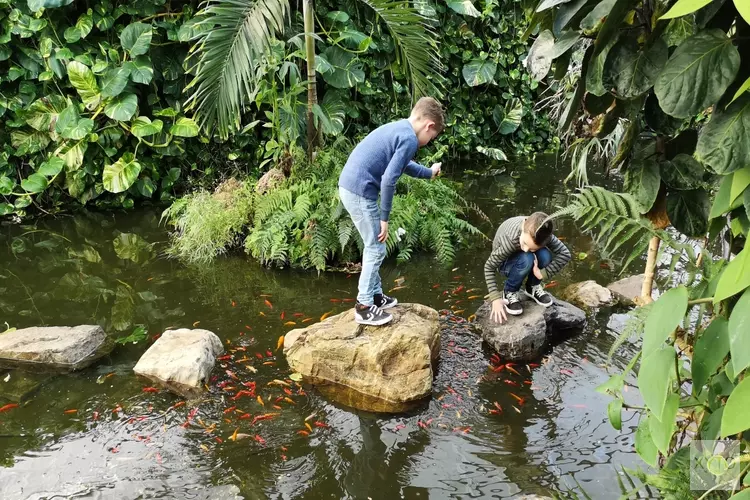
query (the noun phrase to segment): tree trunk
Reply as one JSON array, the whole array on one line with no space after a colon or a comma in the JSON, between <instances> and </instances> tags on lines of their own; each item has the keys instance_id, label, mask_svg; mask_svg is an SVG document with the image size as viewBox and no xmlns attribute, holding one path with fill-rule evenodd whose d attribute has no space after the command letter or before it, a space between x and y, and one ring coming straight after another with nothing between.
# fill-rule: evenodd
<instances>
[{"instance_id":1,"label":"tree trunk","mask_svg":"<svg viewBox=\"0 0 750 500\"><path fill-rule=\"evenodd\" d=\"M308 159L312 160L313 151L317 143L317 132L315 126L314 119L313 108L317 103L316 74L315 69L315 41L313 37L314 29L314 21L313 0L303 0L303 12L305 36L308 87L307 110L307 149Z\"/></svg>"},{"instance_id":2,"label":"tree trunk","mask_svg":"<svg viewBox=\"0 0 750 500\"><path fill-rule=\"evenodd\" d=\"M652 302L652 288L655 275L657 257L660 244L661 241L659 237L653 236L649 243L645 273L644 279L641 292L641 300L643 304L646 304Z\"/></svg>"}]
</instances>

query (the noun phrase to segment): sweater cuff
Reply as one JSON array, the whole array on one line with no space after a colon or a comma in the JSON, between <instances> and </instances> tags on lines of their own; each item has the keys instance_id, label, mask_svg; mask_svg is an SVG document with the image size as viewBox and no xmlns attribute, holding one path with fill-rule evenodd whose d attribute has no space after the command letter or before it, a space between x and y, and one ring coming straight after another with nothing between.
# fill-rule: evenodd
<instances>
[{"instance_id":1,"label":"sweater cuff","mask_svg":"<svg viewBox=\"0 0 750 500\"><path fill-rule=\"evenodd\" d=\"M390 210L386 211L381 208L380 220L385 222L389 222Z\"/></svg>"},{"instance_id":2,"label":"sweater cuff","mask_svg":"<svg viewBox=\"0 0 750 500\"><path fill-rule=\"evenodd\" d=\"M541 271L540 269L542 276L542 280L545 280L545 282L548 278L549 277L546 269L542 269Z\"/></svg>"},{"instance_id":3,"label":"sweater cuff","mask_svg":"<svg viewBox=\"0 0 750 500\"><path fill-rule=\"evenodd\" d=\"M502 293L498 291L493 291L486 295L485 296L484 298L491 302L498 299L502 299L503 297Z\"/></svg>"}]
</instances>

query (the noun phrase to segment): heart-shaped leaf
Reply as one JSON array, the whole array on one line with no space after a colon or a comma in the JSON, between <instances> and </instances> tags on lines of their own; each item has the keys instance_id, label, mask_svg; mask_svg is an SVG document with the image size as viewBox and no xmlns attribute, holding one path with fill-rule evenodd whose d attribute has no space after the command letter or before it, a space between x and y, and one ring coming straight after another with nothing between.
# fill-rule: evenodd
<instances>
[{"instance_id":1,"label":"heart-shaped leaf","mask_svg":"<svg viewBox=\"0 0 750 500\"><path fill-rule=\"evenodd\" d=\"M127 62L122 66L130 71L130 78L134 83L149 84L153 78L154 70L150 59L146 56L138 56L133 60Z\"/></svg>"},{"instance_id":2,"label":"heart-shaped leaf","mask_svg":"<svg viewBox=\"0 0 750 500\"><path fill-rule=\"evenodd\" d=\"M131 127L131 131L133 135L139 138L147 137L161 132L164 123L158 119L151 121L150 118L144 116L140 116L134 120Z\"/></svg>"},{"instance_id":3,"label":"heart-shaped leaf","mask_svg":"<svg viewBox=\"0 0 750 500\"><path fill-rule=\"evenodd\" d=\"M523 114L523 107L521 101L518 99L512 99L506 103L505 107L501 108L498 104L493 111L493 119L498 128L498 130L501 134L506 135L515 132L520 125Z\"/></svg>"},{"instance_id":4,"label":"heart-shaped leaf","mask_svg":"<svg viewBox=\"0 0 750 500\"><path fill-rule=\"evenodd\" d=\"M43 191L47 188L48 184L47 178L43 175L37 173L33 173L28 178L21 180L21 187L27 192L33 194L39 193Z\"/></svg>"},{"instance_id":5,"label":"heart-shaped leaf","mask_svg":"<svg viewBox=\"0 0 750 500\"><path fill-rule=\"evenodd\" d=\"M70 61L67 66L67 71L71 84L75 87L82 99L87 109L92 110L98 106L101 98L100 91L93 73L87 66L77 61Z\"/></svg>"},{"instance_id":6,"label":"heart-shaped leaf","mask_svg":"<svg viewBox=\"0 0 750 500\"><path fill-rule=\"evenodd\" d=\"M693 393L696 394L701 391L708 381L709 377L714 374L722 363L725 357L729 352L730 346L727 320L719 316L715 318L698 339L695 343L694 353L691 365L691 372L693 380Z\"/></svg>"},{"instance_id":7,"label":"heart-shaped leaf","mask_svg":"<svg viewBox=\"0 0 750 500\"><path fill-rule=\"evenodd\" d=\"M530 49L525 63L531 76L536 80L541 81L548 73L551 67L552 61L552 56L555 44L554 37L551 31L545 29L537 38Z\"/></svg>"},{"instance_id":8,"label":"heart-shaped leaf","mask_svg":"<svg viewBox=\"0 0 750 500\"><path fill-rule=\"evenodd\" d=\"M104 112L110 119L121 121L128 121L132 118L136 111L138 103L137 96L134 94L127 93L129 94L122 94L110 101L105 108Z\"/></svg>"},{"instance_id":9,"label":"heart-shaped leaf","mask_svg":"<svg viewBox=\"0 0 750 500\"><path fill-rule=\"evenodd\" d=\"M123 66L124 67L112 68L107 71L102 78L101 94L105 97L116 97L123 91L128 82L128 78L130 74L130 70L129 67Z\"/></svg>"},{"instance_id":10,"label":"heart-shaped leaf","mask_svg":"<svg viewBox=\"0 0 750 500\"><path fill-rule=\"evenodd\" d=\"M497 70L497 65L494 61L488 60L482 60L477 58L464 65L462 71L463 78L469 86L473 87L486 84L492 81Z\"/></svg>"},{"instance_id":11,"label":"heart-shaped leaf","mask_svg":"<svg viewBox=\"0 0 750 500\"><path fill-rule=\"evenodd\" d=\"M461 15L467 15L473 17L479 17L481 13L473 4L470 0L447 0L446 3L450 9L457 13Z\"/></svg>"},{"instance_id":12,"label":"heart-shaped leaf","mask_svg":"<svg viewBox=\"0 0 750 500\"><path fill-rule=\"evenodd\" d=\"M102 179L104 188L108 191L114 193L119 193L125 191L136 181L141 170L141 165L135 159L133 153L125 153L118 161L113 164L105 166Z\"/></svg>"},{"instance_id":13,"label":"heart-shaped leaf","mask_svg":"<svg viewBox=\"0 0 750 500\"><path fill-rule=\"evenodd\" d=\"M184 137L188 138L197 136L199 133L199 128L196 122L192 119L184 117L180 117L170 129L169 133L175 136L180 137Z\"/></svg>"},{"instance_id":14,"label":"heart-shaped leaf","mask_svg":"<svg viewBox=\"0 0 750 500\"><path fill-rule=\"evenodd\" d=\"M619 98L629 100L644 94L652 87L667 61L668 57L668 46L659 38L648 46L640 47L635 37L625 37L619 41L611 48L605 63L603 73L603 84L605 88L614 90L615 95Z\"/></svg>"},{"instance_id":15,"label":"heart-shaped leaf","mask_svg":"<svg viewBox=\"0 0 750 500\"><path fill-rule=\"evenodd\" d=\"M120 40L123 48L128 51L131 57L142 55L148 52L152 38L152 28L150 24L137 22L129 25L123 30L120 36Z\"/></svg>"},{"instance_id":16,"label":"heart-shaped leaf","mask_svg":"<svg viewBox=\"0 0 750 500\"><path fill-rule=\"evenodd\" d=\"M64 166L64 162L62 158L56 157L52 157L43 163L38 169L37 173L46 177L53 177L60 173Z\"/></svg>"}]
</instances>

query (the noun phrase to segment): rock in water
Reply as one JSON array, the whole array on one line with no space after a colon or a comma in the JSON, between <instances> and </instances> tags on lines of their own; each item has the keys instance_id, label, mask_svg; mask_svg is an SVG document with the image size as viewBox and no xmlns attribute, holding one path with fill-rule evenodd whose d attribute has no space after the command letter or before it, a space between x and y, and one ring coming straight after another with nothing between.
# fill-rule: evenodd
<instances>
[{"instance_id":1,"label":"rock in water","mask_svg":"<svg viewBox=\"0 0 750 500\"><path fill-rule=\"evenodd\" d=\"M570 285L563 290L561 297L577 306L589 309L596 308L612 304L613 300L613 296L611 291L592 280L576 283Z\"/></svg>"},{"instance_id":2,"label":"rock in water","mask_svg":"<svg viewBox=\"0 0 750 500\"><path fill-rule=\"evenodd\" d=\"M545 308L524 297L523 303L524 313L519 316L508 316L508 321L502 324L496 323L490 319L490 302L485 302L476 313L477 318L476 325L485 340L505 361L525 361L535 359L542 354L548 335L553 335L558 332L564 332L583 328L586 322L586 315L582 310L566 302L556 299L552 306Z\"/></svg>"},{"instance_id":3,"label":"rock in water","mask_svg":"<svg viewBox=\"0 0 750 500\"><path fill-rule=\"evenodd\" d=\"M87 366L111 351L113 344L101 327L94 325L84 325L73 327L33 327L0 334L0 364L12 367L37 369L42 368L61 370L77 370Z\"/></svg>"},{"instance_id":4,"label":"rock in water","mask_svg":"<svg viewBox=\"0 0 750 500\"><path fill-rule=\"evenodd\" d=\"M635 299L640 297L644 280L645 280L645 274L641 274L639 275L631 276L610 284L606 286L614 295L618 299L620 303L627 306L631 306L635 305Z\"/></svg>"},{"instance_id":5,"label":"rock in water","mask_svg":"<svg viewBox=\"0 0 750 500\"><path fill-rule=\"evenodd\" d=\"M214 366L217 356L223 353L224 349L220 340L213 332L201 329L178 329L165 331L159 338L143 355L134 368L134 372L162 384L169 389L183 396L192 396L202 391Z\"/></svg>"},{"instance_id":6,"label":"rock in water","mask_svg":"<svg viewBox=\"0 0 750 500\"><path fill-rule=\"evenodd\" d=\"M395 317L390 324L377 327L359 325L355 322L353 309L332 317L306 328L293 330L285 336L284 351L291 368L311 380L332 383L348 387L364 395L399 405L403 403L421 399L431 394L433 374L432 362L439 357L440 343L439 316L434 309L418 304L402 304L388 311Z\"/></svg>"}]
</instances>

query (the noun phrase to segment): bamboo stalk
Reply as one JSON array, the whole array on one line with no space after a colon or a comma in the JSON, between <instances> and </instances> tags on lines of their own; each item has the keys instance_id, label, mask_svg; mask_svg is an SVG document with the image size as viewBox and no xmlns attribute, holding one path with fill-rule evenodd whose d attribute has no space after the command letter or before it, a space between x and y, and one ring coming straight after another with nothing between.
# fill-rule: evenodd
<instances>
[{"instance_id":1,"label":"bamboo stalk","mask_svg":"<svg viewBox=\"0 0 750 500\"><path fill-rule=\"evenodd\" d=\"M303 12L305 36L308 88L307 109L307 149L308 159L312 161L313 152L317 142L317 133L314 122L313 108L318 103L316 83L315 58L315 41L313 37L314 29L314 19L313 0L303 0Z\"/></svg>"}]
</instances>

